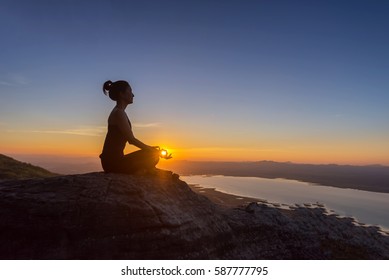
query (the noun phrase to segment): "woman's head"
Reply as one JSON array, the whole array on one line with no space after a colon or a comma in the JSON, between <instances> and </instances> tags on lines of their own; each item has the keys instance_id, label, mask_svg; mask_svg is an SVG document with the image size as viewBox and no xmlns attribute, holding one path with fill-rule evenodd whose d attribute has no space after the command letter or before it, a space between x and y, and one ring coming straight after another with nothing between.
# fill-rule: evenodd
<instances>
[{"instance_id":1,"label":"woman's head","mask_svg":"<svg viewBox=\"0 0 389 280\"><path fill-rule=\"evenodd\" d=\"M129 103L132 103L132 99L134 96L132 92L132 89L128 82L123 80L119 80L115 82L109 80L104 83L103 87L103 91L105 95L108 95L111 99L115 101L120 101L118 100L123 99Z\"/></svg>"}]
</instances>

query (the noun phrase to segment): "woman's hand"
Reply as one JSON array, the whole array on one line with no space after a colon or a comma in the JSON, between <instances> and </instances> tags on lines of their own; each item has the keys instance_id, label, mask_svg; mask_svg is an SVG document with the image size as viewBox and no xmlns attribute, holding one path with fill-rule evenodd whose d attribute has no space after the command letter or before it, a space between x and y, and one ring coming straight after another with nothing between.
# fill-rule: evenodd
<instances>
[{"instance_id":1,"label":"woman's hand","mask_svg":"<svg viewBox=\"0 0 389 280\"><path fill-rule=\"evenodd\" d=\"M169 154L167 150L163 149L160 150L160 155L158 155L162 158L167 160L172 158L172 154L171 153Z\"/></svg>"},{"instance_id":2,"label":"woman's hand","mask_svg":"<svg viewBox=\"0 0 389 280\"><path fill-rule=\"evenodd\" d=\"M148 146L148 150L149 149L153 152L159 153L157 154L162 158L167 160L172 158L172 153L168 154L167 150L159 148L161 147L159 146Z\"/></svg>"}]
</instances>

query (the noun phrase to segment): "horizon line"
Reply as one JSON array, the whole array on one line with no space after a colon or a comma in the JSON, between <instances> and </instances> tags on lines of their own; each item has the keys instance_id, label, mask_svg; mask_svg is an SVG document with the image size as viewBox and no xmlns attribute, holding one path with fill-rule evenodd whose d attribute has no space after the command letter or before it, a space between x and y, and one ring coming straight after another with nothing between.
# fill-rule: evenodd
<instances>
[{"instance_id":1,"label":"horizon line","mask_svg":"<svg viewBox=\"0 0 389 280\"><path fill-rule=\"evenodd\" d=\"M280 161L261 159L263 160L228 160L206 159L201 160L195 159L196 160L184 159L177 159L167 162L159 162L168 165L174 162L196 162L200 163L203 162L226 163L256 163L267 162L287 164L304 165L326 165L349 166L358 166L362 167L367 166L374 166L389 167L389 164L375 163L364 164L348 163L341 163L329 162L317 163L286 161ZM46 154L42 154L20 153L4 153L0 152L0 155L9 156L13 157L14 156L31 157L54 158L72 159L93 158L99 160L98 155L68 155Z\"/></svg>"}]
</instances>

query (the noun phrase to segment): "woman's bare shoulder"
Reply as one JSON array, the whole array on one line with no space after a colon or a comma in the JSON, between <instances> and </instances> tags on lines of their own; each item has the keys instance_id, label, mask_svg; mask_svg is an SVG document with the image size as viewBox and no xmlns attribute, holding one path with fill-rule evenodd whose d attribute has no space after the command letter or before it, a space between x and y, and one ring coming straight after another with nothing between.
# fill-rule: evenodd
<instances>
[{"instance_id":1,"label":"woman's bare shoulder","mask_svg":"<svg viewBox=\"0 0 389 280\"><path fill-rule=\"evenodd\" d=\"M128 119L126 114L123 110L116 108L114 108L111 112L108 119L108 124L114 125L123 122L123 120L127 120Z\"/></svg>"}]
</instances>

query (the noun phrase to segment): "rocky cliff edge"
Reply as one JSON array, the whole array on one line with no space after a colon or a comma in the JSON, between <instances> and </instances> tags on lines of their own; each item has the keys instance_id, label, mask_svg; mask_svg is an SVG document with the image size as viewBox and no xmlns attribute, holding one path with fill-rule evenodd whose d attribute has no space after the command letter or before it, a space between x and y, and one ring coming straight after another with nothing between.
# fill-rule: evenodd
<instances>
[{"instance_id":1,"label":"rocky cliff edge","mask_svg":"<svg viewBox=\"0 0 389 280\"><path fill-rule=\"evenodd\" d=\"M205 197L193 192L187 184L162 172L152 177L118 174L93 173L38 179L8 181L0 183L0 259L389 259L389 237L375 227L360 227L350 218L340 218L329 214L322 208L299 208L287 211L271 207L261 203L252 203L246 207L230 208L218 206Z\"/></svg>"}]
</instances>

